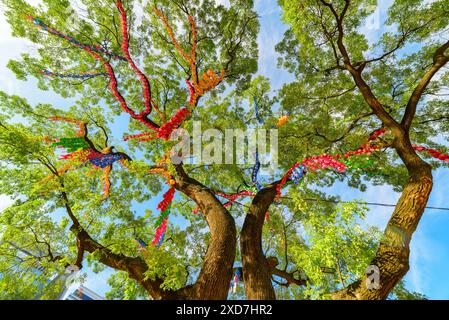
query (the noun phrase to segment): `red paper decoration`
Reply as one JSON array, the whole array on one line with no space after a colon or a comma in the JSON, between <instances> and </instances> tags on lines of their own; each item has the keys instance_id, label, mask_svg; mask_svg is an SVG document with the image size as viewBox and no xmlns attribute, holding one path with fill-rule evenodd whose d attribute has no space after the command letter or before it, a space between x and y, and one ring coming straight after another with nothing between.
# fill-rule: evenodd
<instances>
[{"instance_id":1,"label":"red paper decoration","mask_svg":"<svg viewBox=\"0 0 449 320\"><path fill-rule=\"evenodd\" d=\"M167 217L156 230L156 232L154 238L152 242L153 246L158 246L160 240L165 233L167 228L168 217Z\"/></svg>"},{"instance_id":2,"label":"red paper decoration","mask_svg":"<svg viewBox=\"0 0 449 320\"><path fill-rule=\"evenodd\" d=\"M172 187L163 195L163 199L159 204L157 208L162 212L166 210L172 201L174 196L175 190L177 190L173 187Z\"/></svg>"},{"instance_id":3,"label":"red paper decoration","mask_svg":"<svg viewBox=\"0 0 449 320\"><path fill-rule=\"evenodd\" d=\"M169 121L159 128L157 135L158 138L161 138L165 140L168 140L172 132L178 128L186 118L190 115L190 111L186 108L182 108L177 111L177 112Z\"/></svg>"},{"instance_id":4,"label":"red paper decoration","mask_svg":"<svg viewBox=\"0 0 449 320\"><path fill-rule=\"evenodd\" d=\"M150 114L152 109L150 84L147 78L140 70L136 65L131 56L129 52L129 41L127 19L126 12L122 5L121 1L117 1L116 5L120 12L121 18L121 28L123 40L122 46L122 50L127 60L131 67L138 75L142 84L142 87L145 104L145 110L141 114L141 115L145 114L146 115Z\"/></svg>"}]
</instances>

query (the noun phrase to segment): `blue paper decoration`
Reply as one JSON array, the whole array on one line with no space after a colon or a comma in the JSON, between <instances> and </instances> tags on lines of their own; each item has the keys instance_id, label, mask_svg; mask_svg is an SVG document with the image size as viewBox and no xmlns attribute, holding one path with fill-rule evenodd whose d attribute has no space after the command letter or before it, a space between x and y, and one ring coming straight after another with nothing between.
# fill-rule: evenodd
<instances>
[{"instance_id":1,"label":"blue paper decoration","mask_svg":"<svg viewBox=\"0 0 449 320\"><path fill-rule=\"evenodd\" d=\"M306 172L306 168L302 165L299 165L301 166L295 168L292 172L290 179L297 185L299 184L303 177Z\"/></svg>"},{"instance_id":2,"label":"blue paper decoration","mask_svg":"<svg viewBox=\"0 0 449 320\"><path fill-rule=\"evenodd\" d=\"M93 165L102 168L104 168L112 164L125 158L125 156L121 154L108 154L98 157L94 158L89 160Z\"/></svg>"}]
</instances>

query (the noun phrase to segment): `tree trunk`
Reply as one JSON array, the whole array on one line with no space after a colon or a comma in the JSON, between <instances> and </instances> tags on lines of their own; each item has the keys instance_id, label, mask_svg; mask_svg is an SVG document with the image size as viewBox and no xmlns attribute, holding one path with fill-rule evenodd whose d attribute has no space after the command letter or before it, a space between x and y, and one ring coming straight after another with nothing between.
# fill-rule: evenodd
<instances>
[{"instance_id":1,"label":"tree trunk","mask_svg":"<svg viewBox=\"0 0 449 320\"><path fill-rule=\"evenodd\" d=\"M371 265L379 268L379 288L374 288L368 284L372 282L372 277L366 275L360 280L352 284L345 289L334 294L334 299L386 299L391 291L409 270L409 257L411 237L415 231L425 209L433 185L432 178L431 166L422 160L414 151L410 143L407 133L402 132L399 137L395 138L393 145L408 169L409 175L409 179L396 206L391 218L388 223L376 254L371 263Z\"/></svg>"},{"instance_id":2,"label":"tree trunk","mask_svg":"<svg viewBox=\"0 0 449 320\"><path fill-rule=\"evenodd\" d=\"M276 299L275 293L272 283L272 272L266 258L263 253L262 246L262 230L266 213L270 205L273 201L275 197L276 189L275 185L260 191L255 197L246 216L241 232L240 239L241 252L243 265L243 275L245 287L246 298L252 300L272 300Z\"/></svg>"},{"instance_id":3,"label":"tree trunk","mask_svg":"<svg viewBox=\"0 0 449 320\"><path fill-rule=\"evenodd\" d=\"M193 285L178 290L177 294L180 299L205 300L225 300L227 297L233 273L232 273L236 249L236 231L235 220L208 188L202 185L197 181L187 176L181 167L176 167L181 177L177 182L176 187L196 202L204 215L208 224L210 232L210 237L209 244L201 271L196 281Z\"/></svg>"}]
</instances>

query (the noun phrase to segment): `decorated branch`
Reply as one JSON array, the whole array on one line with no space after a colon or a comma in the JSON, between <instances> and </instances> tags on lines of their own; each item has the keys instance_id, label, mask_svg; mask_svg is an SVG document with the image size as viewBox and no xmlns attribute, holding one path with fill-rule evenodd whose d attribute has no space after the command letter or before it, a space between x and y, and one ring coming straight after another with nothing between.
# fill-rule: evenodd
<instances>
[{"instance_id":1,"label":"decorated branch","mask_svg":"<svg viewBox=\"0 0 449 320\"><path fill-rule=\"evenodd\" d=\"M30 16L25 17L30 21L37 27L51 34L67 41L71 43L81 49L98 54L104 54L110 58L119 60L126 61L126 58L118 55L112 52L107 50L99 45L91 45L85 44L77 40L73 37L67 34L65 34L49 26L42 21L38 18Z\"/></svg>"},{"instance_id":2,"label":"decorated branch","mask_svg":"<svg viewBox=\"0 0 449 320\"><path fill-rule=\"evenodd\" d=\"M82 121L59 117L54 117L49 120L56 121L62 121L77 124L79 129L76 137L69 137L59 138L54 140L46 139L47 142L52 142L52 146L64 149L65 152L60 156L60 159L65 160L72 160L72 163L69 163L57 171L58 176L64 174L68 171L75 169L75 163L79 164L90 163L94 169L103 169L103 175L102 177L104 189L103 196L105 198L109 197L111 184L109 179L109 175L112 169L114 163L118 162L126 167L128 165L124 162L131 160L126 154L119 152L112 152L113 147L106 147L101 152L96 149L94 145L87 136L86 124ZM53 175L44 179L47 181L53 178Z\"/></svg>"},{"instance_id":3,"label":"decorated branch","mask_svg":"<svg viewBox=\"0 0 449 320\"><path fill-rule=\"evenodd\" d=\"M278 183L276 187L276 202L281 196L281 188L289 181L299 184L308 171L314 171L332 168L337 172L342 173L351 167L357 169L367 169L373 163L373 159L363 158L368 162L364 163L359 162L362 155L369 156L374 152L380 150L381 146L375 144L375 141L386 133L386 129L381 129L374 132L369 138L369 142L361 145L359 149L341 154L334 155L324 154L306 158L300 163L295 163L284 175ZM413 147L416 151L425 152L437 159L449 163L449 155L440 152L431 148L421 146L413 145ZM230 195L220 193L216 194L229 200L230 201L223 205L228 206L233 203L236 199L246 196L255 196L255 192L249 186L245 191ZM253 182L255 176L253 168ZM257 156L256 163L255 170L257 167Z\"/></svg>"}]
</instances>

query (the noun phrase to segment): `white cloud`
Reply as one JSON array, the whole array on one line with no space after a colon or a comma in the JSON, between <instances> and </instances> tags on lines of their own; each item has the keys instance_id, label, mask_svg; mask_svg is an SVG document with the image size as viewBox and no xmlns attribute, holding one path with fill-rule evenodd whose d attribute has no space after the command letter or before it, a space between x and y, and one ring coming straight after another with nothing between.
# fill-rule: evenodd
<instances>
[{"instance_id":1,"label":"white cloud","mask_svg":"<svg viewBox=\"0 0 449 320\"><path fill-rule=\"evenodd\" d=\"M4 195L0 195L0 213L8 207L13 204L13 200L8 196Z\"/></svg>"}]
</instances>

